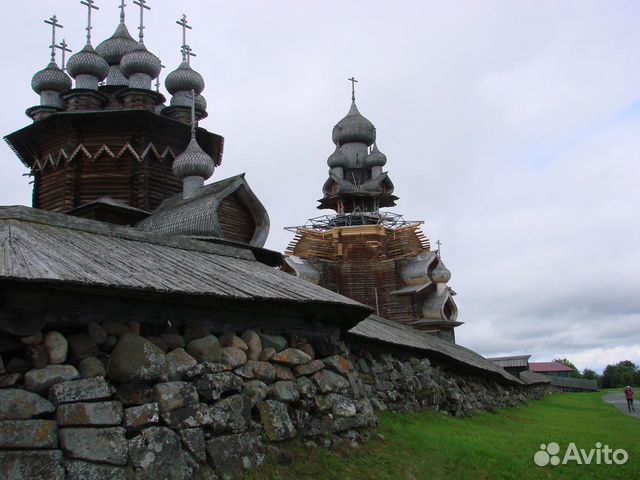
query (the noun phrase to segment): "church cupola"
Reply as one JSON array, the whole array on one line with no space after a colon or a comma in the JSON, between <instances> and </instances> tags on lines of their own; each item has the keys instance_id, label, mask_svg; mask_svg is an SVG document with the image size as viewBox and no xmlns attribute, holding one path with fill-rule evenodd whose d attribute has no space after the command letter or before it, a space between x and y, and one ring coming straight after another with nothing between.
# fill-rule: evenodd
<instances>
[{"instance_id":1,"label":"church cupola","mask_svg":"<svg viewBox=\"0 0 640 480\"><path fill-rule=\"evenodd\" d=\"M105 79L109 72L109 66L105 59L96 52L91 43L92 17L92 10L99 10L95 4L95 0L83 0L81 3L86 6L88 10L86 44L83 49L70 57L67 66L67 70L70 76L74 78L76 82L76 89L98 90L99 83Z\"/></svg>"},{"instance_id":2,"label":"church cupola","mask_svg":"<svg viewBox=\"0 0 640 480\"><path fill-rule=\"evenodd\" d=\"M61 97L61 94L71 89L72 85L71 79L63 70L58 67L55 57L56 45L56 28L64 28L58 22L59 21L55 15L44 22L52 26L52 32L51 57L50 62L45 69L39 71L33 76L31 84L33 89L40 97L40 107L60 110L64 108L64 103Z\"/></svg>"},{"instance_id":3,"label":"church cupola","mask_svg":"<svg viewBox=\"0 0 640 480\"><path fill-rule=\"evenodd\" d=\"M197 97L196 92L192 89L191 96L191 139L187 147L173 162L173 171L176 177L183 181L183 198L187 199L195 196L204 186L204 182L212 176L215 167L213 159L200 146L196 139L196 127L195 106Z\"/></svg>"},{"instance_id":4,"label":"church cupola","mask_svg":"<svg viewBox=\"0 0 640 480\"><path fill-rule=\"evenodd\" d=\"M162 68L162 64L159 58L148 50L144 43L144 11L151 9L146 4L146 0L139 0L133 2L140 7L139 41L136 47L128 53L123 56L120 63L120 69L122 74L128 81L129 88L145 90L151 90L153 80L159 76Z\"/></svg>"},{"instance_id":5,"label":"church cupola","mask_svg":"<svg viewBox=\"0 0 640 480\"><path fill-rule=\"evenodd\" d=\"M190 66L191 57L195 57L196 55L187 43L186 32L192 29L188 22L187 18L184 14L182 19L176 22L182 29L182 46L181 48L182 60L177 69L168 74L165 82L165 86L167 90L172 96L169 107L163 111L168 116L187 123L191 122L192 91L196 93L195 104L195 110L196 120L201 120L207 116L207 103L205 99L201 94L205 87L205 83L203 77Z\"/></svg>"},{"instance_id":6,"label":"church cupola","mask_svg":"<svg viewBox=\"0 0 640 480\"><path fill-rule=\"evenodd\" d=\"M394 206L397 197L393 196L393 184L382 169L386 162L386 156L379 151L376 144L376 127L358 111L355 99L355 79L351 77L352 87L352 103L348 114L335 125L332 131L332 140L336 147L327 162L330 168L329 177L323 187L324 196L320 201L319 209L332 209L341 214L360 212L372 213L376 216L380 208Z\"/></svg>"},{"instance_id":7,"label":"church cupola","mask_svg":"<svg viewBox=\"0 0 640 480\"><path fill-rule=\"evenodd\" d=\"M112 36L98 45L95 50L109 64L109 72L105 83L110 86L122 86L126 87L129 83L122 73L120 67L121 60L127 54L132 52L138 47L138 43L130 34L125 23L125 1L121 0L121 5L118 7L121 9L120 18L120 22Z\"/></svg>"}]
</instances>

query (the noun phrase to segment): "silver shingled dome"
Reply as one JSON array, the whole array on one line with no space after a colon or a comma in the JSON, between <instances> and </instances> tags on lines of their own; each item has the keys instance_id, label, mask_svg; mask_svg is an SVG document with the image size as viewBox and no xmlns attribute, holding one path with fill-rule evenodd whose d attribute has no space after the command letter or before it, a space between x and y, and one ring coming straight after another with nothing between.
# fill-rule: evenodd
<instances>
[{"instance_id":1,"label":"silver shingled dome","mask_svg":"<svg viewBox=\"0 0 640 480\"><path fill-rule=\"evenodd\" d=\"M373 148L371 152L367 157L364 164L368 167L379 166L383 166L386 164L387 160L386 156L378 150L377 144L374 143Z\"/></svg>"},{"instance_id":2,"label":"silver shingled dome","mask_svg":"<svg viewBox=\"0 0 640 480\"><path fill-rule=\"evenodd\" d=\"M109 71L109 65L101 56L97 54L93 47L88 43L82 50L70 57L67 63L67 69L71 77L76 78L81 75L89 75L95 77L100 81L104 80L107 76Z\"/></svg>"},{"instance_id":3,"label":"silver shingled dome","mask_svg":"<svg viewBox=\"0 0 640 480\"><path fill-rule=\"evenodd\" d=\"M199 73L192 69L186 61L183 61L177 69L168 74L165 80L165 85L168 92L173 95L180 91L188 91L194 90L198 96L205 89L205 83L203 78Z\"/></svg>"},{"instance_id":4,"label":"silver shingled dome","mask_svg":"<svg viewBox=\"0 0 640 480\"><path fill-rule=\"evenodd\" d=\"M332 139L335 145L343 145L347 143L356 142L363 143L369 146L374 143L376 136L376 132L375 128L371 122L360 114L354 100L347 115L337 123L332 132Z\"/></svg>"},{"instance_id":5,"label":"silver shingled dome","mask_svg":"<svg viewBox=\"0 0 640 480\"><path fill-rule=\"evenodd\" d=\"M446 268L441 260L440 260L436 266L431 273L431 279L436 283L446 283L450 280L451 276L451 272Z\"/></svg>"},{"instance_id":6,"label":"silver shingled dome","mask_svg":"<svg viewBox=\"0 0 640 480\"><path fill-rule=\"evenodd\" d=\"M68 75L63 72L57 65L55 62L50 62L46 68L37 72L33 77L31 82L32 88L37 94L39 94L44 91L52 91L62 93L71 89L72 87L72 82Z\"/></svg>"},{"instance_id":7,"label":"silver shingled dome","mask_svg":"<svg viewBox=\"0 0 640 480\"><path fill-rule=\"evenodd\" d=\"M125 55L133 51L138 47L138 43L130 34L126 26L123 22L120 22L115 32L111 37L99 44L96 48L96 52L106 60L109 65L118 65L123 57Z\"/></svg>"},{"instance_id":8,"label":"silver shingled dome","mask_svg":"<svg viewBox=\"0 0 640 480\"><path fill-rule=\"evenodd\" d=\"M171 106L176 107L180 107L191 108L192 103L191 96L190 92L185 91L181 91L176 95L172 96L170 103ZM206 112L207 108L207 103L205 98L201 95L197 95L195 101L195 107L196 111Z\"/></svg>"},{"instance_id":9,"label":"silver shingled dome","mask_svg":"<svg viewBox=\"0 0 640 480\"><path fill-rule=\"evenodd\" d=\"M347 166L349 161L346 155L342 151L339 146L336 146L336 150L328 157L327 163L330 168L343 167Z\"/></svg>"},{"instance_id":10,"label":"silver shingled dome","mask_svg":"<svg viewBox=\"0 0 640 480\"><path fill-rule=\"evenodd\" d=\"M201 147L193 136L190 142L184 152L177 156L172 165L173 171L176 176L181 179L188 177L203 177L205 180L211 177L214 171L214 161Z\"/></svg>"},{"instance_id":11,"label":"silver shingled dome","mask_svg":"<svg viewBox=\"0 0 640 480\"><path fill-rule=\"evenodd\" d=\"M124 77L129 78L135 74L143 74L147 75L153 79L159 76L162 66L160 59L156 56L147 50L143 43L138 42L136 48L122 57L120 64L120 68Z\"/></svg>"}]
</instances>

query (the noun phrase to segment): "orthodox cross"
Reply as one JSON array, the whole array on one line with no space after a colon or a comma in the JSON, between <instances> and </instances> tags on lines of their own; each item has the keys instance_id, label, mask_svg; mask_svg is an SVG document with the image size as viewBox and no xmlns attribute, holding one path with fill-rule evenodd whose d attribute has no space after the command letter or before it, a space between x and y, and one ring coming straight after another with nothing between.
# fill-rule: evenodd
<instances>
[{"instance_id":1,"label":"orthodox cross","mask_svg":"<svg viewBox=\"0 0 640 480\"><path fill-rule=\"evenodd\" d=\"M181 50L183 57L183 61L186 61L190 66L190 59L191 57L195 57L197 56L193 51L189 45L184 45Z\"/></svg>"},{"instance_id":2,"label":"orthodox cross","mask_svg":"<svg viewBox=\"0 0 640 480\"><path fill-rule=\"evenodd\" d=\"M66 53L71 53L72 51L68 46L65 39L63 39L60 43L54 47L61 50L62 60L62 61L61 67L64 72L66 69Z\"/></svg>"},{"instance_id":3,"label":"orthodox cross","mask_svg":"<svg viewBox=\"0 0 640 480\"><path fill-rule=\"evenodd\" d=\"M122 24L125 20L125 9L126 5L125 0L121 0L121 3L119 7L121 10L120 16Z\"/></svg>"},{"instance_id":4,"label":"orthodox cross","mask_svg":"<svg viewBox=\"0 0 640 480\"><path fill-rule=\"evenodd\" d=\"M99 7L94 6L95 0L81 0L80 3L88 8L87 31L87 44L89 45L91 44L92 16L92 10L99 10Z\"/></svg>"},{"instance_id":5,"label":"orthodox cross","mask_svg":"<svg viewBox=\"0 0 640 480\"><path fill-rule=\"evenodd\" d=\"M156 86L156 92L159 93L160 91L160 86L161 82L160 79L161 75L160 73L156 79L155 88ZM161 65L161 69L166 68L166 66L162 64Z\"/></svg>"},{"instance_id":6,"label":"orthodox cross","mask_svg":"<svg viewBox=\"0 0 640 480\"><path fill-rule=\"evenodd\" d=\"M182 32L183 38L182 45L183 49L187 44L187 30L192 30L192 26L189 25L188 22L187 18L185 14L183 14L181 20L177 21L176 23L180 26L182 27Z\"/></svg>"},{"instance_id":7,"label":"orthodox cross","mask_svg":"<svg viewBox=\"0 0 640 480\"><path fill-rule=\"evenodd\" d=\"M440 254L442 242L438 239L436 242L437 246L438 246L437 251L438 256Z\"/></svg>"},{"instance_id":8,"label":"orthodox cross","mask_svg":"<svg viewBox=\"0 0 640 480\"><path fill-rule=\"evenodd\" d=\"M352 84L352 101L355 101L355 83L359 83L358 82L352 75L352 77L348 79Z\"/></svg>"},{"instance_id":9,"label":"orthodox cross","mask_svg":"<svg viewBox=\"0 0 640 480\"><path fill-rule=\"evenodd\" d=\"M139 39L142 44L143 42L144 35L143 31L145 27L144 26L144 10L151 10L151 7L147 6L146 4L147 0L134 0L133 2L134 4L139 6L140 8L140 18L139 35Z\"/></svg>"},{"instance_id":10,"label":"orthodox cross","mask_svg":"<svg viewBox=\"0 0 640 480\"><path fill-rule=\"evenodd\" d=\"M61 29L65 27L58 22L57 16L53 15L49 20L44 20L44 23L48 24L52 26L52 42L50 47L51 51L51 62L55 62L56 37L56 27Z\"/></svg>"}]
</instances>

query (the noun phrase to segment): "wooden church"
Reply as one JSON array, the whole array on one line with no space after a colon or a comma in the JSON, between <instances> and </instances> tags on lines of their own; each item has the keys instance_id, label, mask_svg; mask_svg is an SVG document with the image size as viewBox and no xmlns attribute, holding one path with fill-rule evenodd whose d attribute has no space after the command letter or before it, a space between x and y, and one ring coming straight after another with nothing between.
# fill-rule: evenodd
<instances>
[{"instance_id":1,"label":"wooden church","mask_svg":"<svg viewBox=\"0 0 640 480\"><path fill-rule=\"evenodd\" d=\"M421 222L407 221L401 216L380 209L395 206L394 186L384 168L388 159L376 145L376 127L358 111L355 100L355 81L352 77L352 105L346 116L335 125L331 136L336 149L328 158L329 176L324 185L318 208L335 210L335 214L311 219L306 225L289 228L295 235L287 250L285 271L370 306L380 316L408 325L455 343L454 328L460 325L457 307L453 297L457 294L448 285L452 273L444 265L439 250L433 251L428 240L420 230Z\"/></svg>"},{"instance_id":2,"label":"wooden church","mask_svg":"<svg viewBox=\"0 0 640 480\"><path fill-rule=\"evenodd\" d=\"M182 58L177 67L166 77L165 86L171 97L169 101L159 92L159 75L163 64L144 44L144 13L149 7L141 0L141 21L138 40L132 37L125 23L125 2L121 3L120 21L113 35L93 48L90 22L87 31L86 45L64 63L64 56L68 50L66 43L56 44L55 35L61 26L55 16L47 21L53 31L50 63L32 78L32 88L40 97L40 104L26 110L32 124L7 136L6 140L33 177L33 208L130 226L151 232L222 238L261 247L266 242L270 218L242 175L205 186L204 182L222 162L224 140L221 136L191 125L207 116L207 102L202 95L205 85L203 77L191 67L192 50L186 43L186 31L191 28L184 17L179 23L183 30ZM56 64L56 50L63 50L62 69ZM90 20L95 5L90 0L88 7Z\"/></svg>"}]
</instances>

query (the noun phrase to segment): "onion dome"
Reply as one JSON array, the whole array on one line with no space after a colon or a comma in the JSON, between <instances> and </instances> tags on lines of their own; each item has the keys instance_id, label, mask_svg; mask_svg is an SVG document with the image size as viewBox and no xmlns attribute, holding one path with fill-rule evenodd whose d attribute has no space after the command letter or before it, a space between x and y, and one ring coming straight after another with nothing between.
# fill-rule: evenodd
<instances>
[{"instance_id":1,"label":"onion dome","mask_svg":"<svg viewBox=\"0 0 640 480\"><path fill-rule=\"evenodd\" d=\"M160 59L156 56L148 51L142 42L138 42L136 48L122 57L120 64L120 69L124 77L128 79L130 88L135 88L151 90L151 84L153 79L158 77L161 71L162 65Z\"/></svg>"},{"instance_id":2,"label":"onion dome","mask_svg":"<svg viewBox=\"0 0 640 480\"><path fill-rule=\"evenodd\" d=\"M197 72L191 68L187 61L183 61L177 69L168 74L165 80L165 85L168 91L172 96L181 91L190 92L194 90L198 96L205 89L205 83L203 77Z\"/></svg>"},{"instance_id":3,"label":"onion dome","mask_svg":"<svg viewBox=\"0 0 640 480\"><path fill-rule=\"evenodd\" d=\"M327 163L330 168L341 167L346 167L348 164L348 158L341 149L340 146L336 146L336 150L328 157Z\"/></svg>"},{"instance_id":4,"label":"onion dome","mask_svg":"<svg viewBox=\"0 0 640 480\"><path fill-rule=\"evenodd\" d=\"M31 85L33 90L38 94L40 94L45 91L50 91L60 93L62 93L72 88L72 82L68 75L59 68L55 62L50 62L46 68L38 72L33 76Z\"/></svg>"},{"instance_id":5,"label":"onion dome","mask_svg":"<svg viewBox=\"0 0 640 480\"><path fill-rule=\"evenodd\" d=\"M191 93L188 91L181 91L176 92L176 94L172 96L170 103L171 107L180 107L191 108L192 102L191 97ZM197 95L195 101L195 107L196 111L201 112L206 112L207 107L207 103L205 98L201 95Z\"/></svg>"},{"instance_id":6,"label":"onion dome","mask_svg":"<svg viewBox=\"0 0 640 480\"><path fill-rule=\"evenodd\" d=\"M104 41L96 47L96 52L106 60L110 67L109 74L107 80L107 85L128 85L128 81L122 74L120 70L120 62L125 55L133 51L138 47L138 43L130 34L124 22L124 19L122 19L115 32L111 37Z\"/></svg>"},{"instance_id":7,"label":"onion dome","mask_svg":"<svg viewBox=\"0 0 640 480\"><path fill-rule=\"evenodd\" d=\"M213 159L200 147L194 135L184 152L177 156L173 163L173 171L176 177L183 179L187 177L201 177L205 180L211 177L214 171L214 164Z\"/></svg>"},{"instance_id":8,"label":"onion dome","mask_svg":"<svg viewBox=\"0 0 640 480\"><path fill-rule=\"evenodd\" d=\"M437 265L432 271L430 275L433 282L438 283L446 283L450 280L451 276L451 272L446 268L441 260L439 260Z\"/></svg>"},{"instance_id":9,"label":"onion dome","mask_svg":"<svg viewBox=\"0 0 640 480\"><path fill-rule=\"evenodd\" d=\"M375 142L373 148L370 154L366 157L365 163L367 167L382 166L386 164L387 160L386 156L378 150L377 145Z\"/></svg>"},{"instance_id":10,"label":"onion dome","mask_svg":"<svg viewBox=\"0 0 640 480\"><path fill-rule=\"evenodd\" d=\"M355 142L364 143L368 146L374 143L376 136L376 132L375 128L371 122L360 114L354 100L347 115L334 126L332 133L332 139L335 145L343 145L347 143Z\"/></svg>"},{"instance_id":11,"label":"onion dome","mask_svg":"<svg viewBox=\"0 0 640 480\"><path fill-rule=\"evenodd\" d=\"M67 70L70 76L76 80L76 88L97 90L99 83L107 77L109 71L109 67L107 63L94 49L90 44L86 44L82 50L70 57L67 63Z\"/></svg>"}]
</instances>

